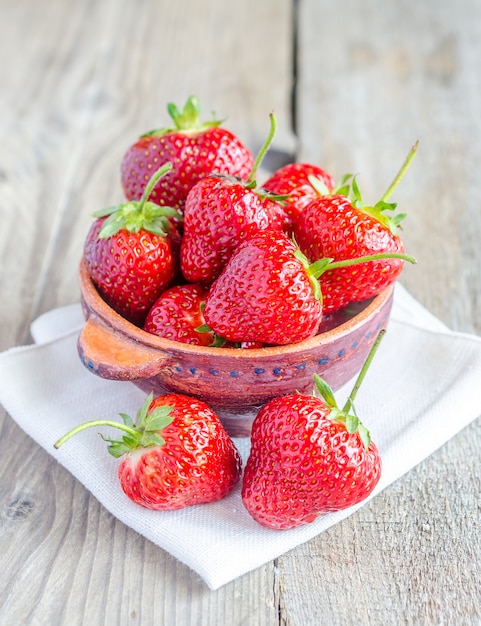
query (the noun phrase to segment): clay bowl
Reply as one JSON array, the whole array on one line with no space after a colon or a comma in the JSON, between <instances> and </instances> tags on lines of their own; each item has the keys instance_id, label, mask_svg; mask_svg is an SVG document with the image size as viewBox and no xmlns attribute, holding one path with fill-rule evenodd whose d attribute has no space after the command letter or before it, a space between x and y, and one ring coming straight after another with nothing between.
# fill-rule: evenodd
<instances>
[{"instance_id":1,"label":"clay bowl","mask_svg":"<svg viewBox=\"0 0 481 626\"><path fill-rule=\"evenodd\" d=\"M298 391L311 393L313 385L313 373L319 373L335 391L358 373L380 328L387 325L392 303L393 291L392 287L374 298L337 313L323 321L320 334L313 338L293 345L247 350L238 349L199 347L157 337L140 329L120 316L101 298L89 277L82 260L79 273L82 304L86 321L78 340L78 353L83 364L95 374L106 379L130 381L147 393L152 392L156 395L168 392L176 392L194 396L204 401L217 413L232 436L249 436L253 419L259 407L274 397Z\"/></svg>"}]
</instances>

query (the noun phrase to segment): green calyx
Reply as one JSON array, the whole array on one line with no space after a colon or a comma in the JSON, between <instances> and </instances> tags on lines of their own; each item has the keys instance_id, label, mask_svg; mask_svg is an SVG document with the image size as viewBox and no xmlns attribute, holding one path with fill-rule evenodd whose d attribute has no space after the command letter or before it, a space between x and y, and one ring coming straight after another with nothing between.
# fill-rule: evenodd
<instances>
[{"instance_id":1,"label":"green calyx","mask_svg":"<svg viewBox=\"0 0 481 626\"><path fill-rule=\"evenodd\" d=\"M371 348L369 353L356 380L353 388L342 409L339 408L332 389L327 382L318 375L314 373L315 390L330 409L329 419L336 422L344 424L348 433L352 434L357 431L367 451L371 441L370 433L362 423L356 413L354 401L376 352L387 329L381 329Z\"/></svg>"},{"instance_id":2,"label":"green calyx","mask_svg":"<svg viewBox=\"0 0 481 626\"><path fill-rule=\"evenodd\" d=\"M400 169L382 197L376 204L370 205L364 202L355 175L347 174L342 177L332 193L333 194L345 196L351 203L353 207L360 210L369 215L381 223L390 230L393 235L396 235L401 223L406 217L406 213L393 214L397 207L397 203L388 202L388 200L404 176L416 154L419 142L417 140L410 150ZM310 175L309 180L311 184L320 196L329 195L329 191L322 181L321 181Z\"/></svg>"},{"instance_id":3,"label":"green calyx","mask_svg":"<svg viewBox=\"0 0 481 626\"><path fill-rule=\"evenodd\" d=\"M406 213L393 214L397 207L397 203L393 203L387 202L388 195L386 193L375 205L370 205L364 202L355 176L349 174L342 178L340 184L333 192L346 197L349 199L353 207L372 217L388 228L393 235L396 235L401 223L406 217Z\"/></svg>"},{"instance_id":4,"label":"green calyx","mask_svg":"<svg viewBox=\"0 0 481 626\"><path fill-rule=\"evenodd\" d=\"M102 439L109 443L109 451L112 456L118 458L134 450L155 446L161 446L166 443L160 432L174 420L171 414L172 406L160 406L149 412L149 407L154 396L150 393L137 413L135 423L128 414L120 413L123 423L110 420L93 420L82 424L69 431L53 445L57 449L73 436L89 428L107 426L119 429L127 433L120 439L111 439L102 435Z\"/></svg>"},{"instance_id":5,"label":"green calyx","mask_svg":"<svg viewBox=\"0 0 481 626\"><path fill-rule=\"evenodd\" d=\"M113 236L120 230L124 229L133 233L143 229L161 236L166 236L170 228L169 218L182 219L181 213L170 207L157 205L148 199L159 179L172 169L172 163L166 163L154 173L145 188L142 197L139 201L132 201L109 207L93 213L94 217L98 218L107 217L98 235L101 239Z\"/></svg>"},{"instance_id":6,"label":"green calyx","mask_svg":"<svg viewBox=\"0 0 481 626\"><path fill-rule=\"evenodd\" d=\"M223 338L219 335L213 331L213 330L208 324L204 322L204 323L194 329L197 333L209 333L213 335L213 340L209 347L223 347L227 342L227 340ZM200 306L201 311L202 315L205 308L205 302L202 302Z\"/></svg>"},{"instance_id":7,"label":"green calyx","mask_svg":"<svg viewBox=\"0 0 481 626\"><path fill-rule=\"evenodd\" d=\"M142 137L159 136L178 131L193 132L201 132L221 125L223 121L214 119L206 122L201 122L200 117L201 108L199 98L190 95L181 111L174 103L168 103L167 108L169 114L174 124L173 126L153 130L143 134Z\"/></svg>"}]
</instances>

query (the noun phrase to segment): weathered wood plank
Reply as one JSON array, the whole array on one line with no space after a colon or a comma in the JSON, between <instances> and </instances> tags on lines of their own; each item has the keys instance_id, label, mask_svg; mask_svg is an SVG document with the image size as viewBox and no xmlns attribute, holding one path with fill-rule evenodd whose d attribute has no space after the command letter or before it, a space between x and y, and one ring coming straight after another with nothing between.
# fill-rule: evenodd
<instances>
[{"instance_id":1,"label":"weathered wood plank","mask_svg":"<svg viewBox=\"0 0 481 626\"><path fill-rule=\"evenodd\" d=\"M78 299L76 268L92 211L120 200L119 165L125 149L144 131L167 124L166 103L171 100L180 104L193 92L202 99L207 118L213 108L253 151L258 150L268 131L268 114L273 108L278 113L278 132L274 149L292 149L290 102L291 76L291 29L290 3L245 3L235 9L219 2L136 3L131 0L112 0L104 3L54 2L31 11L30 3L26 1L6 5L2 24L7 36L0 43L0 58L8 60L12 33L20 33L27 43L16 61L2 66L0 105L4 114L0 131L3 143L0 166L5 218L0 241L3 268L17 250L24 250L24 263L2 278L2 290L10 295L15 320L22 316L28 320L20 327L25 338L27 321L45 309ZM276 40L276 58L272 60L269 42ZM263 83L267 73L270 78L268 88ZM12 344L21 339L12 335ZM33 284L27 291L22 284Z\"/></svg>"},{"instance_id":2,"label":"weathered wood plank","mask_svg":"<svg viewBox=\"0 0 481 626\"><path fill-rule=\"evenodd\" d=\"M29 322L40 312L78 300L76 269L93 210L120 200L119 166L124 150L143 132L167 123L166 102L183 103L192 92L202 99L206 118L213 108L253 151L258 150L268 130L268 113L274 109L278 117L278 133L273 147L279 151L293 150L290 109L292 37L291 2L246 2L232 5L216 0L193 2L110 0L105 2L5 0L0 7L0 205L2 224L0 231L1 293L8 304L0 313L0 349L28 341ZM23 434L2 410L0 418L0 560L2 571L0 622L24 624L127 624L148 623L185 624L242 623L271 624L277 621L276 577L272 563L214 593L190 570L113 518L65 471Z\"/></svg>"},{"instance_id":3,"label":"weathered wood plank","mask_svg":"<svg viewBox=\"0 0 481 626\"><path fill-rule=\"evenodd\" d=\"M91 211L120 198L118 166L125 147L142 132L166 122L165 101L183 102L191 92L201 96L207 115L213 107L255 152L265 136L268 111L275 109L280 127L274 146L281 160L297 146L291 130L293 6L299 7L296 99L298 159L318 162L337 176L347 171L357 172L368 200L381 194L413 141L420 138L420 153L394 198L410 213L404 231L407 247L419 258L419 267L407 269L402 282L444 321L462 330L480 332L478 314L481 254L477 244L480 221L477 205L480 190L476 166L479 161L480 19L475 0L390 3L344 1L263 2L223 3L219 0L158 2L152 0L62 1L4 0L0 7L0 248L2 308L0 312L0 349L28 341L28 326L36 313L77 300L76 268ZM190 570L117 521L70 476L21 431L2 410L0 445L0 622L24 624L224 624L381 624L480 623L481 601L477 586L480 558L477 451L481 444L480 423L475 423L354 516L310 542L213 593Z\"/></svg>"},{"instance_id":4,"label":"weathered wood plank","mask_svg":"<svg viewBox=\"0 0 481 626\"><path fill-rule=\"evenodd\" d=\"M319 2L308 0L300 3L297 108L298 158L323 165L337 177L346 172L357 172L367 200L375 201L383 193L414 140L420 139L419 155L393 197L408 214L403 233L408 250L418 258L418 266L406 268L402 282L431 310L454 328L480 333L479 310L481 254L478 244L481 220L478 208L481 184L477 171L480 159L479 124L481 25L479 9L474 1L381 3L371 0L361 3L350 0ZM480 512L477 500L480 470L476 451L481 444L479 420L349 519L279 560L281 612L288 624L478 624L481 617L481 598L477 584L481 574Z\"/></svg>"},{"instance_id":5,"label":"weathered wood plank","mask_svg":"<svg viewBox=\"0 0 481 626\"><path fill-rule=\"evenodd\" d=\"M477 3L473 0L416 3L412 2L381 4L373 0L359 4L352 0L337 2L304 1L301 5L297 121L299 140L299 158L324 164L337 177L347 171L358 173L367 200L374 201L382 195L415 139L420 141L419 156L393 197L408 213L403 234L408 248L417 256L420 268L407 268L403 281L415 295L446 322L466 331L481 331L475 305L480 297L475 278L480 272L478 237L480 218L477 209L481 184L477 175L477 164L481 157L479 141L472 140L479 135L480 85L479 72L481 20Z\"/></svg>"}]
</instances>

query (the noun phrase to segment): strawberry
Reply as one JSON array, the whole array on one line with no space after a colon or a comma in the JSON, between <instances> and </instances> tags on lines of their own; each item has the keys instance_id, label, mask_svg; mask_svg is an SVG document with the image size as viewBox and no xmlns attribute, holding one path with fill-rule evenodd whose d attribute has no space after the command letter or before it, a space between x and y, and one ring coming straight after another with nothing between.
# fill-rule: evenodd
<instances>
[{"instance_id":1,"label":"strawberry","mask_svg":"<svg viewBox=\"0 0 481 626\"><path fill-rule=\"evenodd\" d=\"M238 244L261 230L270 229L281 230L284 222L284 212L276 202L260 196L254 191L235 179L209 176L203 179L189 193L185 207L184 220L184 234L181 246L180 260L182 273L187 281L209 285L218 277Z\"/></svg>"},{"instance_id":2,"label":"strawberry","mask_svg":"<svg viewBox=\"0 0 481 626\"><path fill-rule=\"evenodd\" d=\"M180 394L168 394L153 399L150 394L137 414L135 423L128 415L121 413L123 423L107 420L96 420L84 423L71 430L53 445L58 448L71 437L90 427L111 426L122 430L126 433L119 441L103 437L109 444L109 452L116 458L124 457L119 464L118 472L121 488L130 499L144 507L157 510L173 510L196 504L211 503L227 495L239 480L241 471L241 459L236 447L226 432L216 414L203 402Z\"/></svg>"},{"instance_id":3,"label":"strawberry","mask_svg":"<svg viewBox=\"0 0 481 626\"><path fill-rule=\"evenodd\" d=\"M142 196L145 187L154 171L167 162L171 162L173 166L172 170L158 182L151 194L151 199L158 204L172 207L182 211L189 191L200 179L213 172L236 176L247 176L252 167L254 159L251 153L235 135L220 125L221 121L200 122L200 105L197 98L190 96L181 112L173 103L168 103L168 111L173 121L173 126L152 131L143 135L126 151L121 164L121 181L127 200L137 200Z\"/></svg>"},{"instance_id":4,"label":"strawberry","mask_svg":"<svg viewBox=\"0 0 481 626\"><path fill-rule=\"evenodd\" d=\"M285 218L284 210L276 200L278 196L272 197L263 190L256 189L255 175L261 161L275 133L275 117L271 115L271 127L269 136L258 156L247 180L222 176L209 176L198 182L188 194L184 211L184 234L182 242L180 259L182 272L187 281L204 284L210 284L217 278L233 252L240 242L263 230L270 229L282 230Z\"/></svg>"},{"instance_id":5,"label":"strawberry","mask_svg":"<svg viewBox=\"0 0 481 626\"><path fill-rule=\"evenodd\" d=\"M251 433L251 448L244 472L242 487L243 504L251 516L260 524L271 529L288 529L313 522L318 516L348 508L361 502L370 495L380 479L382 464L380 455L367 430L358 419L353 405L355 397L384 331L381 331L372 348L345 406L340 409L328 384L315 374L315 387L320 396L300 394L292 394L275 398L262 407L254 420Z\"/></svg>"},{"instance_id":6,"label":"strawberry","mask_svg":"<svg viewBox=\"0 0 481 626\"><path fill-rule=\"evenodd\" d=\"M84 245L84 258L89 275L102 296L113 309L135 324L142 325L149 309L162 292L173 282L177 275L179 263L176 254L178 234L172 220L179 217L178 212L168 207L161 207L147 200L152 188L158 179L171 168L169 163L155 172L139 202L127 202L93 214L96 218L87 235Z\"/></svg>"},{"instance_id":7,"label":"strawberry","mask_svg":"<svg viewBox=\"0 0 481 626\"><path fill-rule=\"evenodd\" d=\"M144 330L165 338L190 344L208 346L214 343L215 339L214 332L206 330L202 331L197 330L205 324L202 311L203 303L207 294L206 287L194 284L185 284L171 287L161 294L148 313L144 326Z\"/></svg>"},{"instance_id":8,"label":"strawberry","mask_svg":"<svg viewBox=\"0 0 481 626\"><path fill-rule=\"evenodd\" d=\"M395 281L402 272L405 260L414 261L410 258L403 258L404 244L396 230L406 214L391 215L387 213L396 210L396 204L387 202L388 198L401 179L415 154L417 143L409 154L394 182L378 203L373 206L364 204L355 179L337 193L320 196L305 207L294 225L294 235L297 243L310 262L323 258L330 258L335 262L341 262L341 266L323 274L321 281L324 312L333 312L352 302L365 300L379 293ZM358 266L341 267L345 260L379 255L389 255Z\"/></svg>"},{"instance_id":9,"label":"strawberry","mask_svg":"<svg viewBox=\"0 0 481 626\"><path fill-rule=\"evenodd\" d=\"M144 325L144 330L152 334L172 340L193 345L230 348L257 349L264 346L259 342L239 342L235 343L229 342L214 333L211 328L206 325L203 314L204 302L208 292L204 286L195 284L184 284L171 287L162 293L149 312Z\"/></svg>"},{"instance_id":10,"label":"strawberry","mask_svg":"<svg viewBox=\"0 0 481 626\"><path fill-rule=\"evenodd\" d=\"M259 232L239 245L218 278L213 283L205 300L204 315L207 326L218 335L231 342L258 342L274 345L283 345L299 342L317 335L323 312L322 280L325 273L350 264L356 265L387 256L398 256L407 260L414 260L406 255L374 255L335 263L330 259L320 259L311 264L294 242L283 231L267 230Z\"/></svg>"},{"instance_id":11,"label":"strawberry","mask_svg":"<svg viewBox=\"0 0 481 626\"><path fill-rule=\"evenodd\" d=\"M332 192L336 184L330 174L318 166L307 163L290 163L275 171L267 181L263 184L263 188L275 194L287 196L284 204L284 208L286 215L286 223L284 228L288 234L292 232L293 226L301 212L312 200L317 198L319 194L316 188L311 182L312 177L318 181L317 188L323 184L326 193Z\"/></svg>"},{"instance_id":12,"label":"strawberry","mask_svg":"<svg viewBox=\"0 0 481 626\"><path fill-rule=\"evenodd\" d=\"M232 255L224 270L211 287L205 301L204 316L207 324L219 335L232 342L255 341L270 344L286 344L304 340L316 334L321 319L322 307L319 297L319 287L315 277L310 275L305 260L301 258L292 240L282 231L266 230L259 232L239 245Z\"/></svg>"}]
</instances>

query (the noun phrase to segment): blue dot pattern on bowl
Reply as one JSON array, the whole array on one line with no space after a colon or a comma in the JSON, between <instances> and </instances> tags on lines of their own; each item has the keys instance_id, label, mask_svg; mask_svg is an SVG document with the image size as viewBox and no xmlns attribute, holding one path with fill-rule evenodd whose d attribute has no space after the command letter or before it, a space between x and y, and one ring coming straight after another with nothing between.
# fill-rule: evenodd
<instances>
[{"instance_id":1,"label":"blue dot pattern on bowl","mask_svg":"<svg viewBox=\"0 0 481 626\"><path fill-rule=\"evenodd\" d=\"M91 360L85 359L82 355L81 360L81 361L86 368L87 368L95 374L98 374L98 369L94 363Z\"/></svg>"},{"instance_id":2,"label":"blue dot pattern on bowl","mask_svg":"<svg viewBox=\"0 0 481 626\"><path fill-rule=\"evenodd\" d=\"M253 370L254 374L261 377L263 375L272 373L276 376L282 375L286 371L282 368L276 367L271 371L257 365ZM331 359L327 356L317 358L317 365L325 365L329 363ZM293 366L296 371L302 371L306 369L308 365L306 362L302 362ZM211 368L206 371L212 376L220 376L221 372L215 368ZM241 376L241 372L239 371L233 370L228 372L231 378L237 378ZM194 367L189 367L189 372L194 375L198 375L202 374L202 371ZM376 332L372 330L369 330L364 336L365 340L370 340ZM336 357L340 358L344 357L347 353L346 349L342 348L338 353ZM360 341L355 340L351 345L351 349L354 350L359 346ZM91 371L95 371L94 365L92 362L84 363ZM182 372L184 368L180 365L176 365L174 368L178 373ZM382 323L380 321L375 328L377 332L382 327Z\"/></svg>"}]
</instances>

